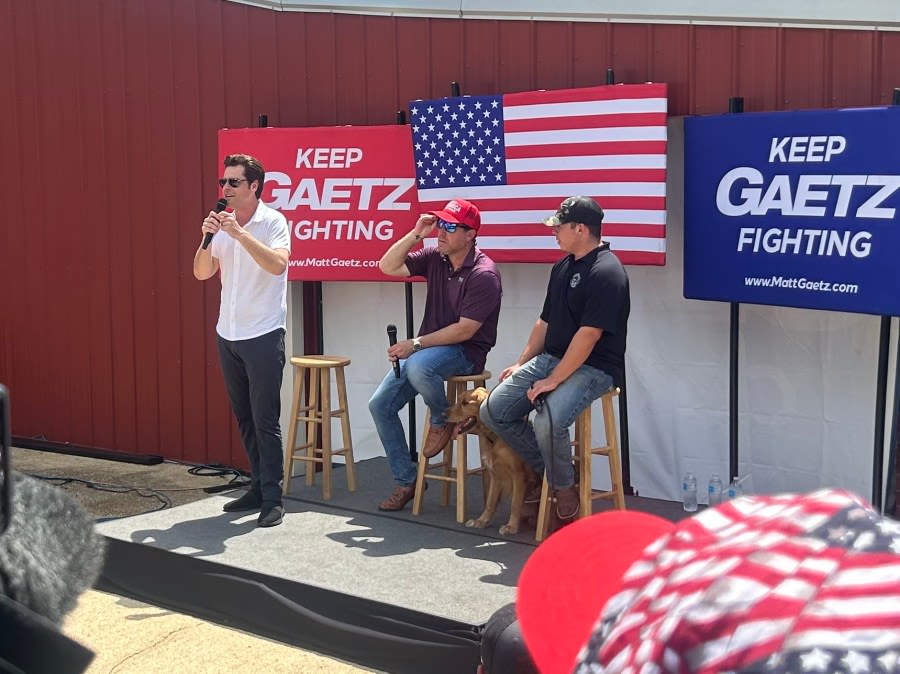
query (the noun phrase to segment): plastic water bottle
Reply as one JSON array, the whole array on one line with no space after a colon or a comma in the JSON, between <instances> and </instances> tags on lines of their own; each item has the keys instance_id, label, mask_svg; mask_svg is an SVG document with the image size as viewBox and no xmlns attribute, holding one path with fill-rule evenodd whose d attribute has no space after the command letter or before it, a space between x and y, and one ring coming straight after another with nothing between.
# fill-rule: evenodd
<instances>
[{"instance_id":1,"label":"plastic water bottle","mask_svg":"<svg viewBox=\"0 0 900 674\"><path fill-rule=\"evenodd\" d=\"M738 477L734 477L731 482L728 488L727 493L727 497L729 500L740 497L743 495L742 479Z\"/></svg>"},{"instance_id":2,"label":"plastic water bottle","mask_svg":"<svg viewBox=\"0 0 900 674\"><path fill-rule=\"evenodd\" d=\"M718 474L713 474L708 483L708 506L713 507L718 505L722 502L723 494L723 484L721 479Z\"/></svg>"},{"instance_id":3,"label":"plastic water bottle","mask_svg":"<svg viewBox=\"0 0 900 674\"><path fill-rule=\"evenodd\" d=\"M698 508L698 489L697 478L695 474L691 472L687 472L684 476L682 482L682 487L683 507L686 512L695 512Z\"/></svg>"}]
</instances>

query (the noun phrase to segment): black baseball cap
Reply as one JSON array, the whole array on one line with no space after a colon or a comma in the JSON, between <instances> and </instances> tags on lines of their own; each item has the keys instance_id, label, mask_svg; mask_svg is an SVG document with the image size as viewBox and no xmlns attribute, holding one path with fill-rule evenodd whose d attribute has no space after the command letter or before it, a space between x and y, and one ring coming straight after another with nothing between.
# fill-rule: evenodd
<instances>
[{"instance_id":1,"label":"black baseball cap","mask_svg":"<svg viewBox=\"0 0 900 674\"><path fill-rule=\"evenodd\" d=\"M564 200L555 214L543 222L548 226L556 226L568 223L580 223L590 227L600 228L604 214L602 208L594 199L584 196L573 196Z\"/></svg>"}]
</instances>

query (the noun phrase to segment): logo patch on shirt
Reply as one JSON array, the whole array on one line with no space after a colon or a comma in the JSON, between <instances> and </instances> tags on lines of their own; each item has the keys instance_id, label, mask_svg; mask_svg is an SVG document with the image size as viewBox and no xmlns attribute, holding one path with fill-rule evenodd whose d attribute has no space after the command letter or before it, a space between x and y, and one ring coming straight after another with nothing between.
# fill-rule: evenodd
<instances>
[{"instance_id":1,"label":"logo patch on shirt","mask_svg":"<svg viewBox=\"0 0 900 674\"><path fill-rule=\"evenodd\" d=\"M575 273L571 278L569 284L570 282L570 287L573 288L577 287L580 282L581 278L581 277L580 273Z\"/></svg>"}]
</instances>

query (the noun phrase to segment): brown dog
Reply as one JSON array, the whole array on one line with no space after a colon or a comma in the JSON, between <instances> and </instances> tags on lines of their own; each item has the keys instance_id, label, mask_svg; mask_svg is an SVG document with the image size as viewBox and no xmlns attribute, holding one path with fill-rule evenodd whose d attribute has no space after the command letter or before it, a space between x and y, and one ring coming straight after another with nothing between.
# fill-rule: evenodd
<instances>
[{"instance_id":1,"label":"brown dog","mask_svg":"<svg viewBox=\"0 0 900 674\"><path fill-rule=\"evenodd\" d=\"M479 387L462 395L455 405L451 406L447 414L447 420L457 423L453 437L464 432L478 433L483 439L481 446L481 461L489 475L488 488L484 509L479 517L466 522L467 527L486 528L495 514L501 493L510 494L511 501L509 521L499 529L500 535L517 534L522 517L526 491L538 484L538 476L509 445L480 421L479 413L481 405L488 396L487 388Z\"/></svg>"}]
</instances>

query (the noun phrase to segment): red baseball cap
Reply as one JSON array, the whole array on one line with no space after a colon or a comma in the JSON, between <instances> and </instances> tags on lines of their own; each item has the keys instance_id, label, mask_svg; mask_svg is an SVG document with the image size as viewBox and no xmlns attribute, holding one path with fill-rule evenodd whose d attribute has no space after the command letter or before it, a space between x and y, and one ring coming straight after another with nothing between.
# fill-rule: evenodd
<instances>
[{"instance_id":1,"label":"red baseball cap","mask_svg":"<svg viewBox=\"0 0 900 674\"><path fill-rule=\"evenodd\" d=\"M516 608L524 640L535 663L542 674L571 674L578 654L591 635L596 621L608 599L620 591L624 572L640 557L647 546L676 527L673 523L660 517L641 512L616 510L599 513L573 523L553 534L531 554L521 572L518 584Z\"/></svg>"},{"instance_id":2,"label":"red baseball cap","mask_svg":"<svg viewBox=\"0 0 900 674\"><path fill-rule=\"evenodd\" d=\"M455 223L470 228L475 231L479 230L481 223L480 213L478 208L470 202L464 199L457 198L448 202L442 210L429 211L428 213L433 215L447 222Z\"/></svg>"}]
</instances>

